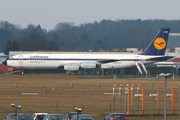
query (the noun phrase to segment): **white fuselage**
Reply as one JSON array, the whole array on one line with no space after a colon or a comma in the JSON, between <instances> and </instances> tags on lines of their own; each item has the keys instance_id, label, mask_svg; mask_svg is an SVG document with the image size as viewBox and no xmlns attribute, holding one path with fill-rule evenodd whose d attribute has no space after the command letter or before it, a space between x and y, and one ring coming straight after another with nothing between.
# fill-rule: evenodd
<instances>
[{"instance_id":1,"label":"white fuselage","mask_svg":"<svg viewBox=\"0 0 180 120\"><path fill-rule=\"evenodd\" d=\"M143 62L143 64L149 64L154 62L155 61L151 61L150 58L157 57L159 57L157 56L138 55L134 55L130 54L129 55L123 54L115 54L111 53L107 54L92 54L94 53L88 54L80 54L76 53L78 54L24 54L16 55L12 56L8 61L7 59L7 65L14 68L19 69L56 69L63 66L68 65L80 66L81 63L94 64L101 64L101 68L126 68L135 66L136 63ZM115 62L103 63L100 62L103 61L107 61L110 60L116 60ZM162 56L158 56L160 57L162 57Z\"/></svg>"}]
</instances>

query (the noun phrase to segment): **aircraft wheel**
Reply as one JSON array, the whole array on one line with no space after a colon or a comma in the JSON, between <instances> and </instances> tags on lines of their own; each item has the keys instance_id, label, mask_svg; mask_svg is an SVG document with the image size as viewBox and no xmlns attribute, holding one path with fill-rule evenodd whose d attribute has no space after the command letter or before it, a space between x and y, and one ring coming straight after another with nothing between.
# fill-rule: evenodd
<instances>
[{"instance_id":1,"label":"aircraft wheel","mask_svg":"<svg viewBox=\"0 0 180 120\"><path fill-rule=\"evenodd\" d=\"M25 74L25 71L23 70L21 70L20 74L23 75Z\"/></svg>"}]
</instances>

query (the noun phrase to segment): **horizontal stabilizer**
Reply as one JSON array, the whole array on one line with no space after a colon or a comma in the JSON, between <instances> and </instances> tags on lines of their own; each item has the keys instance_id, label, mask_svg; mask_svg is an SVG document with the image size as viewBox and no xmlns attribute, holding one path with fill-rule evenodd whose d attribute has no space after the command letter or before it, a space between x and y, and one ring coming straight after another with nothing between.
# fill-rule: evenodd
<instances>
[{"instance_id":1,"label":"horizontal stabilizer","mask_svg":"<svg viewBox=\"0 0 180 120\"><path fill-rule=\"evenodd\" d=\"M160 57L150 58L150 60L155 61L164 61L174 57L175 56L164 56Z\"/></svg>"}]
</instances>

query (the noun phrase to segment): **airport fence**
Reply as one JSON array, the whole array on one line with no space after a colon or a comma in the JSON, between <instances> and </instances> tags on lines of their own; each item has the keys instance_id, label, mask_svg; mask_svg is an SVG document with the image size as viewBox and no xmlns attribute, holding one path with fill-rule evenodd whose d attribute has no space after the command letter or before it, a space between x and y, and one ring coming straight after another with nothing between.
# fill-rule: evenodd
<instances>
[{"instance_id":1,"label":"airport fence","mask_svg":"<svg viewBox=\"0 0 180 120\"><path fill-rule=\"evenodd\" d=\"M145 67L147 68L147 76L143 70L142 69L143 74L141 75L136 67L127 68L121 69L117 68L105 69L97 69L99 68L93 69L85 69L81 71L78 72L77 75L78 78L125 78L138 77L136 78L143 77L155 77L158 75L156 74L163 73L171 73L174 75L172 76L178 77L180 75L180 71L179 68L167 67L160 67L149 66ZM73 74L73 72L69 72L69 74Z\"/></svg>"},{"instance_id":2,"label":"airport fence","mask_svg":"<svg viewBox=\"0 0 180 120\"><path fill-rule=\"evenodd\" d=\"M49 87L45 85L47 84L42 84L42 87L21 87L16 84L14 88L10 88L6 87L0 88L0 93L1 115L1 120L9 113L14 113L16 109L9 107L12 103L23 106L22 108L17 110L18 113L30 114L42 112L49 113L54 113L63 114L67 112L74 112L74 108L77 107L82 109L82 113L89 114L96 120L102 119L103 116L108 113L123 113L129 118L135 117L135 119L141 118L144 116L148 116L152 118L157 116L163 118L164 112L164 89L154 89L153 86L149 89L143 88L138 84L137 86L131 85L126 84L114 85L110 88L104 87L99 84L96 86L84 86L78 87L75 85L71 84L67 86L61 87ZM180 114L179 113L180 100L179 96L180 92L180 88L167 88L166 112L167 116L175 117L177 119ZM164 84L160 84L161 86Z\"/></svg>"},{"instance_id":3,"label":"airport fence","mask_svg":"<svg viewBox=\"0 0 180 120\"><path fill-rule=\"evenodd\" d=\"M160 67L150 66L146 66L147 70L147 76L142 68L142 72L143 74L141 75L138 70L137 67L126 68L120 69L119 68L103 69L98 68L92 69L82 69L78 71L67 71L56 69L58 70L27 70L26 69L25 74L28 74L30 78L33 75L40 76L43 74L45 76L51 74L53 75L51 76L56 76L57 73L62 76L66 74L67 75L72 76L70 75L75 75L75 77L80 78L88 78L86 79L93 78L128 78L135 77L140 78L140 77L144 78L145 77L149 78L151 77L155 77L160 73L171 73L175 76L173 77L177 77L180 75L180 71L179 68L175 67L176 68L170 67ZM15 71L13 72L9 72L5 74L19 74L20 71Z\"/></svg>"}]
</instances>

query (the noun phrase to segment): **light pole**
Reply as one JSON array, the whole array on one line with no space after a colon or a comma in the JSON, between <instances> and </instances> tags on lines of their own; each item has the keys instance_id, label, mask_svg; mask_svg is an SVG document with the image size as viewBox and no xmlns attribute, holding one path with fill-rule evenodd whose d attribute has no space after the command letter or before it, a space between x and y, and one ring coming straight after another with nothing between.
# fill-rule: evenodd
<instances>
[{"instance_id":1,"label":"light pole","mask_svg":"<svg viewBox=\"0 0 180 120\"><path fill-rule=\"evenodd\" d=\"M125 90L126 86L126 83L124 83L124 114L125 116L126 108L126 88Z\"/></svg>"},{"instance_id":2,"label":"light pole","mask_svg":"<svg viewBox=\"0 0 180 120\"><path fill-rule=\"evenodd\" d=\"M151 96L152 94L151 99L151 120L153 120L153 83L151 83Z\"/></svg>"},{"instance_id":3,"label":"light pole","mask_svg":"<svg viewBox=\"0 0 180 120\"><path fill-rule=\"evenodd\" d=\"M172 74L170 73L164 74L166 73L161 73L160 72L159 77L164 77L165 79L164 93L164 120L166 120L166 84L167 78L172 77Z\"/></svg>"},{"instance_id":4,"label":"light pole","mask_svg":"<svg viewBox=\"0 0 180 120\"><path fill-rule=\"evenodd\" d=\"M14 105L13 102L10 106L10 107L15 108L15 120L16 120L17 116L17 109L21 109L22 108L21 105Z\"/></svg>"},{"instance_id":5,"label":"light pole","mask_svg":"<svg viewBox=\"0 0 180 120\"><path fill-rule=\"evenodd\" d=\"M114 93L116 85L115 83L113 86L113 110L115 110L115 97Z\"/></svg>"},{"instance_id":6,"label":"light pole","mask_svg":"<svg viewBox=\"0 0 180 120\"><path fill-rule=\"evenodd\" d=\"M43 85L43 111L45 114L45 82Z\"/></svg>"},{"instance_id":7,"label":"light pole","mask_svg":"<svg viewBox=\"0 0 180 120\"><path fill-rule=\"evenodd\" d=\"M100 88L101 84L99 82L99 120L100 120ZM83 112L84 112L84 111L83 110Z\"/></svg>"},{"instance_id":8,"label":"light pole","mask_svg":"<svg viewBox=\"0 0 180 120\"><path fill-rule=\"evenodd\" d=\"M122 84L120 84L119 87L119 110L121 110L121 90Z\"/></svg>"},{"instance_id":9,"label":"light pole","mask_svg":"<svg viewBox=\"0 0 180 120\"><path fill-rule=\"evenodd\" d=\"M77 113L77 120L79 120L78 118L78 114L83 110L81 108L77 108L76 106L75 110Z\"/></svg>"},{"instance_id":10,"label":"light pole","mask_svg":"<svg viewBox=\"0 0 180 120\"><path fill-rule=\"evenodd\" d=\"M72 113L73 101L73 83L71 83L71 111Z\"/></svg>"},{"instance_id":11,"label":"light pole","mask_svg":"<svg viewBox=\"0 0 180 120\"><path fill-rule=\"evenodd\" d=\"M137 101L137 120L139 116L139 96L136 98L138 98ZM137 89L137 94L139 94L140 86L140 84L138 84Z\"/></svg>"},{"instance_id":12,"label":"light pole","mask_svg":"<svg viewBox=\"0 0 180 120\"><path fill-rule=\"evenodd\" d=\"M133 90L134 84L132 84L131 89L131 110L133 110Z\"/></svg>"}]
</instances>

